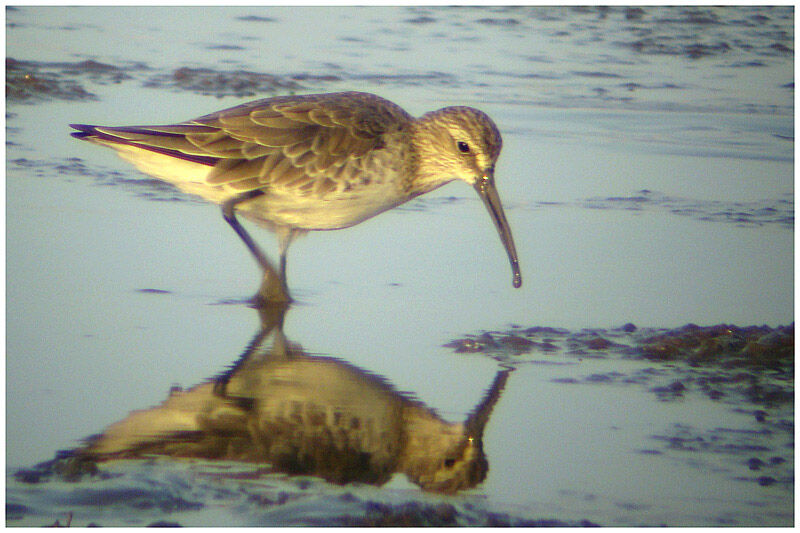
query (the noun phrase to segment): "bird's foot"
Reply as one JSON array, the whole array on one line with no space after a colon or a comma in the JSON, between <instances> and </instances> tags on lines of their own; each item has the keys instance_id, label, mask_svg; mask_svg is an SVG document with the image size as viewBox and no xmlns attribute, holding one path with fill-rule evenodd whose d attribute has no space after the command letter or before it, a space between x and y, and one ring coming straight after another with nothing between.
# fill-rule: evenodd
<instances>
[{"instance_id":1,"label":"bird's foot","mask_svg":"<svg viewBox=\"0 0 800 533\"><path fill-rule=\"evenodd\" d=\"M293 300L289 294L288 288L283 280L272 270L266 270L260 287L257 293L253 297L252 302L256 307L283 306L289 305Z\"/></svg>"}]
</instances>

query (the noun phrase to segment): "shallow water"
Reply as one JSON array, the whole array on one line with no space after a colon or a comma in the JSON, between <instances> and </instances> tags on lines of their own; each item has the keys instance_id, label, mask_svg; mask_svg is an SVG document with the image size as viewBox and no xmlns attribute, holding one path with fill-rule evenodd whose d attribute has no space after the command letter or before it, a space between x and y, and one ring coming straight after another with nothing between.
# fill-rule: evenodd
<instances>
[{"instance_id":1,"label":"shallow water","mask_svg":"<svg viewBox=\"0 0 800 533\"><path fill-rule=\"evenodd\" d=\"M127 505L125 496L100 511L84 504L94 491L111 491L95 481L28 484L8 478L8 524L45 525L74 512L73 524L136 524L168 519L185 525L335 523L343 516L362 516L379 503L455 506L459 523L545 519L613 525L786 525L793 524L793 438L793 404L769 405L733 394L716 400L694 390L667 400L650 390L663 384L632 385L591 375L670 373L670 364L604 353L602 358L570 356L569 349L522 360L459 354L444 345L464 335L534 326L611 329L629 323L658 329L697 324L779 325L793 323L793 121L793 8L502 8L22 8L7 11L7 46L9 90L7 101L7 471L45 461L136 411L161 404L174 385L189 389L222 372L242 354L262 322L243 302L258 288L258 269L215 208L148 180L110 152L69 138L67 123L134 124L180 121L247 100L286 92L369 91L391 99L417 115L448 104L474 105L491 115L503 133L504 147L497 171L498 186L520 255L524 286L515 291L504 252L482 205L468 188L455 183L346 231L314 233L291 246L288 281L299 301L286 316L282 330L308 354L334 357L377 377L456 425L480 402L501 368L513 367L482 436L489 473L477 487L452 497L421 493L401 475L382 487L328 484L316 478L298 488L295 478L271 477L267 484L294 503L265 504L265 487L242 489L241 480L222 483L235 494L212 506L215 492L201 479L217 465L170 463L106 465L121 489L156 485L202 507ZM751 471L748 461L782 457L779 471ZM694 451L674 447L689 441L732 445ZM772 425L765 427L752 413L766 409ZM271 251L272 237L256 229L256 238Z\"/></svg>"}]
</instances>

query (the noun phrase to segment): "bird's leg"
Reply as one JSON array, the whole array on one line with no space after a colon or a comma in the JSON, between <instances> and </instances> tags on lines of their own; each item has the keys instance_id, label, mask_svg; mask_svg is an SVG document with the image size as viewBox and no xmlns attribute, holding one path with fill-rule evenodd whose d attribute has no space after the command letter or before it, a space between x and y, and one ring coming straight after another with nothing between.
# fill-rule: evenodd
<instances>
[{"instance_id":1,"label":"bird's leg","mask_svg":"<svg viewBox=\"0 0 800 533\"><path fill-rule=\"evenodd\" d=\"M237 204L256 198L264 193L258 190L254 190L234 197L226 201L222 205L222 212L225 219L244 242L253 255L264 270L275 270L264 254L243 226L241 225L236 217L234 210Z\"/></svg>"},{"instance_id":2,"label":"bird's leg","mask_svg":"<svg viewBox=\"0 0 800 533\"><path fill-rule=\"evenodd\" d=\"M296 235L296 231L289 228L283 228L278 231L280 260L279 261L279 268L280 278L283 282L284 288L288 295L288 285L286 273L286 258L288 247Z\"/></svg>"},{"instance_id":3,"label":"bird's leg","mask_svg":"<svg viewBox=\"0 0 800 533\"><path fill-rule=\"evenodd\" d=\"M259 190L253 190L231 198L222 204L222 212L225 219L244 242L264 271L264 277L260 289L256 296L256 302L260 304L274 302L287 302L291 301L283 275L279 275L261 250L246 230L239 222L235 214L235 207L241 203L256 198L264 193ZM282 257L282 263L286 261ZM285 265L281 270L285 269Z\"/></svg>"},{"instance_id":4,"label":"bird's leg","mask_svg":"<svg viewBox=\"0 0 800 533\"><path fill-rule=\"evenodd\" d=\"M286 280L286 248L280 245L279 256L279 272L281 279Z\"/></svg>"},{"instance_id":5,"label":"bird's leg","mask_svg":"<svg viewBox=\"0 0 800 533\"><path fill-rule=\"evenodd\" d=\"M274 271L265 271L263 279L258 291L252 301L259 307L284 306L293 301L289 293L285 280L279 278Z\"/></svg>"}]
</instances>

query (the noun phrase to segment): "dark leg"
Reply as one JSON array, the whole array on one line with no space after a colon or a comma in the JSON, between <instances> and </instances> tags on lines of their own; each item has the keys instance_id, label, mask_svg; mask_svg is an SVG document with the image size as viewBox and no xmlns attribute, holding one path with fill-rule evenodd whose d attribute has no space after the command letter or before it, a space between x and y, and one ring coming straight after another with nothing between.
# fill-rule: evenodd
<instances>
[{"instance_id":1,"label":"dark leg","mask_svg":"<svg viewBox=\"0 0 800 533\"><path fill-rule=\"evenodd\" d=\"M272 302L287 302L291 301L283 276L279 275L261 250L246 230L239 222L235 214L235 208L238 204L261 196L264 192L257 190L253 190L231 198L222 204L223 216L246 245L264 271L264 279L255 300L260 304ZM285 266L280 270L284 271Z\"/></svg>"},{"instance_id":2,"label":"dark leg","mask_svg":"<svg viewBox=\"0 0 800 533\"><path fill-rule=\"evenodd\" d=\"M282 280L286 280L286 252L285 250L280 254L280 258L279 267L280 277Z\"/></svg>"},{"instance_id":3,"label":"dark leg","mask_svg":"<svg viewBox=\"0 0 800 533\"><path fill-rule=\"evenodd\" d=\"M240 203L260 196L264 193L259 190L255 190L233 197L222 204L222 208L223 216L243 241L264 270L272 270L274 273L274 269L261 250L249 234L239 222L235 214L235 206Z\"/></svg>"}]
</instances>

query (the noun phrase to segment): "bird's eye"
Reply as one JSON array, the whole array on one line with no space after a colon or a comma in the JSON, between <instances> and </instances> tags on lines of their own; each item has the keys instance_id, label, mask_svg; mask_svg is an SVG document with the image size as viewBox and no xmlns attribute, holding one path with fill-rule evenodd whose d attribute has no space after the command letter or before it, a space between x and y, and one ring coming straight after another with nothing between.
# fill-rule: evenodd
<instances>
[{"instance_id":1,"label":"bird's eye","mask_svg":"<svg viewBox=\"0 0 800 533\"><path fill-rule=\"evenodd\" d=\"M470 148L469 146L466 142L460 141L456 144L460 152L465 153L470 153Z\"/></svg>"},{"instance_id":2,"label":"bird's eye","mask_svg":"<svg viewBox=\"0 0 800 533\"><path fill-rule=\"evenodd\" d=\"M449 458L444 461L444 466L447 468L452 468L455 464L455 459L451 458Z\"/></svg>"}]
</instances>

